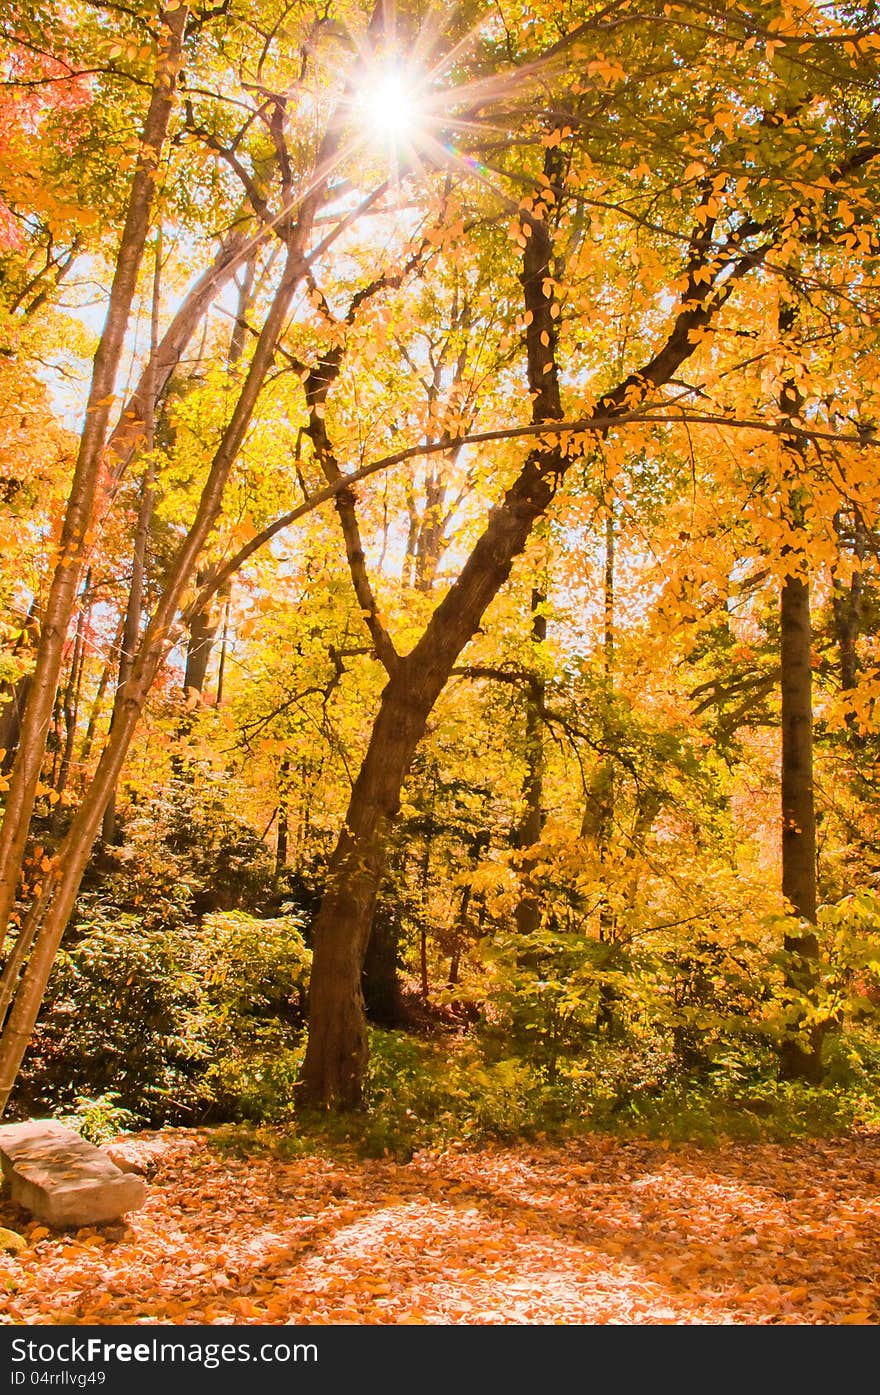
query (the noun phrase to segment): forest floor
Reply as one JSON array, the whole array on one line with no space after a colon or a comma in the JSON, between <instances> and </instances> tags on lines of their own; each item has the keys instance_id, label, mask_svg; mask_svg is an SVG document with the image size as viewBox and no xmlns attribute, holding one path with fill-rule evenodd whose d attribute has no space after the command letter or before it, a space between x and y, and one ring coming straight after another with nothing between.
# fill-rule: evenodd
<instances>
[{"instance_id":1,"label":"forest floor","mask_svg":"<svg viewBox=\"0 0 880 1395\"><path fill-rule=\"evenodd\" d=\"M0 1254L0 1322L8 1324L801 1324L878 1323L880 1314L880 1135L780 1144L670 1145L595 1136L562 1146L527 1144L417 1154L409 1163L311 1155L288 1161L231 1155L214 1147L210 1130L172 1129L127 1137L121 1150L149 1167L148 1201L124 1223L78 1232L48 1232L8 1202L0 1202L0 1224L19 1232L28 1243L16 1254Z\"/></svg>"}]
</instances>

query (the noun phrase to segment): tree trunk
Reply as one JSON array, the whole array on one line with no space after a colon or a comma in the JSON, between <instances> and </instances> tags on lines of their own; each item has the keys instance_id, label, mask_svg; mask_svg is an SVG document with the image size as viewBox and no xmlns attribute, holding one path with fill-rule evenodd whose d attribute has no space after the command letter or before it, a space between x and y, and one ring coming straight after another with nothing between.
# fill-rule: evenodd
<instances>
[{"instance_id":1,"label":"tree trunk","mask_svg":"<svg viewBox=\"0 0 880 1395\"><path fill-rule=\"evenodd\" d=\"M81 766L85 766L89 759L94 742L97 726L100 719L104 696L109 685L114 666L114 656L121 650L125 620L125 613L119 615L117 628L105 663L102 669L89 717L79 757Z\"/></svg>"},{"instance_id":2,"label":"tree trunk","mask_svg":"<svg viewBox=\"0 0 880 1395\"><path fill-rule=\"evenodd\" d=\"M0 713L0 774L7 775L12 769L20 740L21 725L31 681L31 672L25 672L12 685L2 684L2 699L4 704ZM33 650L39 642L39 601L35 597L30 605L25 623L12 651L18 655L23 650Z\"/></svg>"},{"instance_id":3,"label":"tree trunk","mask_svg":"<svg viewBox=\"0 0 880 1395\"><path fill-rule=\"evenodd\" d=\"M331 861L327 888L314 924L308 1043L300 1080L301 1098L308 1106L359 1106L368 1055L361 971L384 865L388 836L399 807L401 789L430 713L464 647L474 634L485 611L509 575L515 557L523 550L535 520L547 508L566 463L557 445L531 452L518 479L495 509L455 583L440 602L416 647L396 663L384 692L364 761L354 786L344 825ZM562 418L555 358L556 331L552 295L545 294L550 282L551 239L546 221L526 215L531 229L524 252L522 277L526 307L533 312L525 334L533 419L543 421Z\"/></svg>"},{"instance_id":4,"label":"tree trunk","mask_svg":"<svg viewBox=\"0 0 880 1395\"><path fill-rule=\"evenodd\" d=\"M616 541L613 496L608 494L607 480L603 480L606 493L605 548L603 579L603 629L602 706L601 724L603 752L586 796L580 837L591 839L595 844L600 861L607 864L613 833L615 814L615 766L611 751L615 740L612 719L612 705L614 700L615 632L615 573ZM614 1005L616 994L613 985L603 979L599 986L596 1020L596 1030L612 1036L615 1029ZM607 895L602 898L599 909L599 942L612 945L616 938L616 916Z\"/></svg>"},{"instance_id":5,"label":"tree trunk","mask_svg":"<svg viewBox=\"0 0 880 1395\"><path fill-rule=\"evenodd\" d=\"M385 904L381 903L373 921L364 958L361 984L366 1014L370 1022L388 1028L400 1026L404 1019L398 970L398 961L400 938L400 922L397 904L393 900Z\"/></svg>"},{"instance_id":6,"label":"tree trunk","mask_svg":"<svg viewBox=\"0 0 880 1395\"><path fill-rule=\"evenodd\" d=\"M848 583L841 579L835 567L833 577L832 604L839 659L839 674L841 690L846 693L854 692L858 683L859 663L857 646L863 623L864 589L861 565L868 550L864 527L856 516L854 520L851 549L858 563L853 569ZM839 550L844 548L844 523L839 513L835 521ZM846 720L849 731L853 734L854 712L847 710Z\"/></svg>"},{"instance_id":7,"label":"tree trunk","mask_svg":"<svg viewBox=\"0 0 880 1395\"><path fill-rule=\"evenodd\" d=\"M366 1027L361 973L379 887L384 872L387 837L398 808L401 788L435 699L422 674L414 674L411 655L386 686L370 743L353 791L344 826L331 861L327 888L313 927L313 958L310 993L308 1045L302 1073L302 1094L306 1103L323 1107L335 1102L354 1107L359 1104L367 1057Z\"/></svg>"},{"instance_id":8,"label":"tree trunk","mask_svg":"<svg viewBox=\"0 0 880 1395\"><path fill-rule=\"evenodd\" d=\"M21 940L31 938L35 943L0 1038L0 1115L5 1108L38 1015L50 973L107 805L115 786L148 693L168 649L168 635L198 557L219 514L225 482L240 449L266 373L271 362L295 290L304 272L300 240L292 238L282 279L262 331L247 376L213 461L191 529L177 551L165 588L143 638L119 702L117 723L109 735L94 777L22 927ZM304 238L308 236L312 218L306 217L297 225Z\"/></svg>"},{"instance_id":9,"label":"tree trunk","mask_svg":"<svg viewBox=\"0 0 880 1395\"><path fill-rule=\"evenodd\" d=\"M83 673L85 662L85 639L84 634L91 607L88 597L91 587L91 574L89 570L86 575L81 598L81 605L77 622L69 676L61 706L65 730L63 748L56 781L54 787L59 798L55 805L52 827L57 831L60 826L62 806L60 798L66 787L73 756L81 693Z\"/></svg>"},{"instance_id":10,"label":"tree trunk","mask_svg":"<svg viewBox=\"0 0 880 1395\"><path fill-rule=\"evenodd\" d=\"M452 946L447 983L449 987L454 987L458 984L462 954L467 940L467 934L470 923L470 909L473 898L473 884L469 880L463 887L452 935ZM469 850L471 860L475 869L490 845L490 833L485 830L478 830L473 836ZM485 910L485 900L481 893L479 900L482 914Z\"/></svg>"},{"instance_id":11,"label":"tree trunk","mask_svg":"<svg viewBox=\"0 0 880 1395\"><path fill-rule=\"evenodd\" d=\"M367 751L331 862L327 889L314 924L308 1044L300 1080L301 1102L315 1107L356 1107L361 1101L367 1046L360 973L384 862L388 832L398 809L401 787L429 715L465 645L475 633L486 609L508 578L514 559L522 552L536 519L545 512L573 457L556 444L533 449L516 481L489 515L487 526L412 652L399 660L385 689ZM522 279L527 320L525 331L528 378L534 423L563 419L555 357L557 336L549 228L537 205L532 213L521 209L519 216L531 235L525 236ZM695 330L707 326L730 294L735 280L763 261L766 249L745 253L720 289L702 277L701 259L693 260L679 310L664 346L638 371L630 374L597 403L598 435L606 431L608 418L633 408L652 389L668 381L694 351ZM558 152L550 149L545 156L545 177L558 184Z\"/></svg>"},{"instance_id":12,"label":"tree trunk","mask_svg":"<svg viewBox=\"0 0 880 1395\"><path fill-rule=\"evenodd\" d=\"M782 736L781 797L782 815L782 893L792 912L804 922L815 924L817 904L815 815L814 811L810 587L805 576L788 575L783 582L780 607ZM821 1052L824 1029L818 1024L809 1029L807 1044L792 1038L781 1043L780 1068L783 1079L803 1079L817 1083L822 1075ZM819 950L817 935L806 928L802 934L785 936L784 947L793 958L789 976L790 986L808 997L816 984Z\"/></svg>"},{"instance_id":13,"label":"tree trunk","mask_svg":"<svg viewBox=\"0 0 880 1395\"><path fill-rule=\"evenodd\" d=\"M231 582L227 581L218 591L218 598L223 604L223 620L218 668L215 705L218 709L223 704L225 674L228 649L229 628L231 609Z\"/></svg>"},{"instance_id":14,"label":"tree trunk","mask_svg":"<svg viewBox=\"0 0 880 1395\"><path fill-rule=\"evenodd\" d=\"M285 757L281 762L278 779L278 803L276 808L277 826L274 877L274 884L278 886L288 859L290 784L290 772L291 766L289 758Z\"/></svg>"},{"instance_id":15,"label":"tree trunk","mask_svg":"<svg viewBox=\"0 0 880 1395\"><path fill-rule=\"evenodd\" d=\"M208 664L219 626L219 617L210 604L195 613L190 623L184 680L184 688L188 696L192 691L201 701L204 695ZM199 589L209 578L209 573L204 570L199 570L196 577L196 585Z\"/></svg>"},{"instance_id":16,"label":"tree trunk","mask_svg":"<svg viewBox=\"0 0 880 1395\"><path fill-rule=\"evenodd\" d=\"M114 478L118 480L143 440L148 413L153 412L198 325L254 244L244 227L236 226L222 241L212 264L197 280L184 297L162 337L145 366L139 382L120 415L108 441L108 449L115 458Z\"/></svg>"},{"instance_id":17,"label":"tree trunk","mask_svg":"<svg viewBox=\"0 0 880 1395\"><path fill-rule=\"evenodd\" d=\"M145 392L143 448L147 455L147 467L144 475L133 543L131 578L122 635L117 686L111 718L111 732L122 690L129 678L139 640L143 613L147 544L152 522L155 498L154 485L155 469L152 454L155 444L155 410L157 391L152 375L155 371L160 307L162 234L161 224L157 227L151 317L150 354ZM105 844L112 844L116 836L116 793L114 789L104 813L102 827L102 838Z\"/></svg>"},{"instance_id":18,"label":"tree trunk","mask_svg":"<svg viewBox=\"0 0 880 1395\"><path fill-rule=\"evenodd\" d=\"M228 586L193 615L190 624L183 689L188 696L191 691L198 695L199 701L203 700L208 667L213 646L220 623L220 616L215 610L215 601L228 599ZM233 370L240 361L244 350L247 314L251 304L256 261L252 254L245 263L242 281L238 285L238 304L227 359L228 367ZM210 578L209 570L199 570L195 584L199 588ZM218 690L222 692L222 675L218 680Z\"/></svg>"},{"instance_id":19,"label":"tree trunk","mask_svg":"<svg viewBox=\"0 0 880 1395\"><path fill-rule=\"evenodd\" d=\"M535 859L533 850L540 840L544 822L543 793L544 759L544 721L545 685L539 669L530 672L526 691L525 714L525 753L526 773L523 787L524 811L516 835L516 845L521 850L520 871L524 893L517 905L515 915L517 930L524 935L532 934L539 928L541 921L541 904L531 881L531 872ZM547 630L545 609L546 596L542 589L534 588L531 597L531 637L534 645L542 644L546 639Z\"/></svg>"},{"instance_id":20,"label":"tree trunk","mask_svg":"<svg viewBox=\"0 0 880 1395\"><path fill-rule=\"evenodd\" d=\"M115 787L151 685L170 648L169 634L182 598L209 535L219 516L227 479L243 443L268 369L272 363L296 289L308 269L304 254L320 201L325 197L328 179L342 134L339 120L334 116L328 126L317 155L315 173L300 204L297 217L286 222L286 257L281 279L261 331L243 384L211 465L191 527L175 555L166 584L138 650L130 676L121 697L119 722L108 738L93 779L27 917L18 941L33 940L35 944L0 1037L0 1116L5 1109L44 997L46 986L108 801ZM18 874L17 869L9 891L9 906L13 904ZM175 11L183 28L185 10Z\"/></svg>"},{"instance_id":21,"label":"tree trunk","mask_svg":"<svg viewBox=\"0 0 880 1395\"><path fill-rule=\"evenodd\" d=\"M818 977L819 944L815 932L806 926L815 925L817 905L816 840L813 776L812 644L809 573L806 558L791 547L792 564L782 583L780 602L781 724L781 821L782 893L788 906L804 927L801 933L785 935L784 946L789 956L788 986L806 999L812 998ZM806 1039L789 1036L780 1046L780 1073L783 1079L803 1079L817 1084L822 1078L822 1046L825 1030L821 1022L806 1029ZM790 522L794 531L803 529L803 507L795 473L803 452L799 438L790 438L784 446L789 462L785 475ZM784 384L779 403L786 415L795 416L803 398L790 380ZM779 327L782 334L793 328L797 307L790 303L780 309Z\"/></svg>"},{"instance_id":22,"label":"tree trunk","mask_svg":"<svg viewBox=\"0 0 880 1395\"><path fill-rule=\"evenodd\" d=\"M176 79L187 12L183 5L163 13L163 37L150 104L144 127L108 305L107 318L95 358L87 410L59 545L59 557L42 617L41 637L17 754L10 781L0 839L0 946L14 902L57 688L66 633L77 594L89 527L92 519L110 407L146 237L155 188L155 175L175 97Z\"/></svg>"}]
</instances>

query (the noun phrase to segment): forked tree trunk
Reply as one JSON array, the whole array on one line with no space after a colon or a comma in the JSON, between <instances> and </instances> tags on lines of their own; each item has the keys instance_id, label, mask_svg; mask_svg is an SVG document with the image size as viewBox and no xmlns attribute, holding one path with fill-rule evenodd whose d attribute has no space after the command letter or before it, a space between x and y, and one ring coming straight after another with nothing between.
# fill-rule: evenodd
<instances>
[{"instance_id":1,"label":"forked tree trunk","mask_svg":"<svg viewBox=\"0 0 880 1395\"><path fill-rule=\"evenodd\" d=\"M59 557L41 619L41 636L15 763L12 771L0 839L0 946L4 939L15 897L56 694L66 635L78 589L88 531L93 515L105 437L120 359L143 252L155 190L155 176L173 105L187 9L183 5L163 13L163 44L157 61L155 82L145 122L111 289L105 327L96 353L86 415L59 545Z\"/></svg>"},{"instance_id":2,"label":"forked tree trunk","mask_svg":"<svg viewBox=\"0 0 880 1395\"><path fill-rule=\"evenodd\" d=\"M464 647L476 631L487 608L509 576L514 559L522 552L536 519L545 512L572 458L558 446L545 446L530 453L520 475L490 514L485 530L411 653L398 661L385 688L365 758L355 784L344 825L331 860L327 889L314 923L308 1043L299 1084L301 1102L314 1107L355 1107L360 1103L368 1052L360 975L391 827L399 806L401 788L430 713ZM597 435L606 430L608 418L631 409L650 391L668 380L693 352L698 330L709 324L740 278L764 259L767 247L740 255L722 287L702 275L706 249L695 249L675 323L661 350L637 372L631 374L597 404ZM533 422L539 423L562 419L555 359L556 329L549 229L536 204L533 212L519 213L527 229L521 277L527 314L525 337ZM557 153L548 151L544 176L558 185Z\"/></svg>"},{"instance_id":3,"label":"forked tree trunk","mask_svg":"<svg viewBox=\"0 0 880 1395\"><path fill-rule=\"evenodd\" d=\"M301 1101L314 1107L356 1107L360 1102L368 1055L361 972L382 876L389 835L399 807L402 786L432 710L462 650L474 634L485 611L509 575L515 557L522 552L536 518L547 508L566 463L557 446L531 452L517 481L491 513L486 528L457 579L437 608L416 647L393 666L330 866L327 888L314 924L308 1043L300 1079ZM524 253L522 279L527 309L532 312L526 331L528 377L533 396L532 413L534 421L560 420L562 413L555 359L556 335L550 265L552 246L547 221L524 214L530 230Z\"/></svg>"}]
</instances>

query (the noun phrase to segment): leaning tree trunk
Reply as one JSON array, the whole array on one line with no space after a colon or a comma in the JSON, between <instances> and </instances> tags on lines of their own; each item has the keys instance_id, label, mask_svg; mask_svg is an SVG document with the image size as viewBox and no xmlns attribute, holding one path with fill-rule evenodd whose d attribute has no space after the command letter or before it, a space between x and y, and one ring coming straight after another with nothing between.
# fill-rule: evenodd
<instances>
[{"instance_id":1,"label":"leaning tree trunk","mask_svg":"<svg viewBox=\"0 0 880 1395\"><path fill-rule=\"evenodd\" d=\"M22 926L12 954L7 961L0 990L0 1017L9 1006L0 1037L0 1115L5 1109L37 1019L48 981L105 809L114 790L150 688L170 646L169 633L200 554L220 514L225 486L244 440L266 375L281 337L293 297L308 268L304 255L319 203L325 197L328 179L341 139L341 125L335 116L329 123L316 160L316 174L302 200L295 223L288 227L284 270L230 418L213 459L191 527L177 551L151 621L147 627L120 700L118 726L110 732L95 773L65 839L49 867Z\"/></svg>"},{"instance_id":2,"label":"leaning tree trunk","mask_svg":"<svg viewBox=\"0 0 880 1395\"><path fill-rule=\"evenodd\" d=\"M149 412L153 413L199 324L243 260L254 255L254 248L260 236L249 237L247 229L247 212L243 209L240 220L220 243L213 263L196 281L183 298L161 339L152 351L134 390L124 406L107 442L108 456L112 456L114 480L120 479L133 455L141 447Z\"/></svg>"},{"instance_id":3,"label":"leaning tree trunk","mask_svg":"<svg viewBox=\"0 0 880 1395\"><path fill-rule=\"evenodd\" d=\"M155 82L144 127L112 284L105 327L94 360L89 400L59 545L59 556L41 621L41 636L0 832L0 942L2 946L15 897L54 704L67 629L76 598L89 529L94 511L104 443L120 360L144 248L155 191L157 168L175 98L175 88L187 11L183 5L163 13L165 36L157 61Z\"/></svg>"},{"instance_id":4,"label":"leaning tree trunk","mask_svg":"<svg viewBox=\"0 0 880 1395\"><path fill-rule=\"evenodd\" d=\"M0 1037L0 1115L5 1108L38 1015L47 984L106 806L115 788L148 693L169 646L168 635L197 559L220 512L225 484L240 449L264 379L271 362L297 285L302 277L302 244L297 238L289 248L284 274L263 328L243 387L215 457L192 525L174 559L165 588L143 637L117 708L117 720L109 735L93 778L24 921L4 973L3 995L11 1006ZM15 982L29 948L31 952L17 989ZM308 236L311 218L302 221L301 236Z\"/></svg>"}]
</instances>

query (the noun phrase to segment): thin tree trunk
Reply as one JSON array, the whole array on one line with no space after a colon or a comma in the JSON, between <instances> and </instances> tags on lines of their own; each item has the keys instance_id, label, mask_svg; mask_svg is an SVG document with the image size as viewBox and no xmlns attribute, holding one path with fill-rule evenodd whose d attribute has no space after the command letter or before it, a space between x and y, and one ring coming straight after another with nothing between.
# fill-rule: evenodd
<instances>
[{"instance_id":1,"label":"thin tree trunk","mask_svg":"<svg viewBox=\"0 0 880 1395\"><path fill-rule=\"evenodd\" d=\"M159 324L161 280L162 233L161 223L157 226L152 299L149 365L154 365L148 374L145 387L143 448L147 458L133 542L131 578L123 628L116 693L110 727L112 731L121 693L130 675L139 640L143 613L147 544L151 527L155 500L154 482L155 467L152 455L155 445L155 425L156 385L154 380ZM104 812L102 827L102 841L109 846L116 836L116 793L114 789Z\"/></svg>"},{"instance_id":2,"label":"thin tree trunk","mask_svg":"<svg viewBox=\"0 0 880 1395\"><path fill-rule=\"evenodd\" d=\"M65 731L64 741L55 790L59 798L55 806L54 823L57 829L62 806L60 797L65 790L73 755L78 717L85 657L85 646L84 631L92 607L85 602L91 588L91 573L87 572L82 593L82 603L78 616L69 678L62 703L62 709Z\"/></svg>"},{"instance_id":3,"label":"thin tree trunk","mask_svg":"<svg viewBox=\"0 0 880 1395\"><path fill-rule=\"evenodd\" d=\"M21 724L31 682L31 672L26 672L12 685L3 684L3 697L4 705L0 714L0 774L7 775L12 768L20 741ZM39 641L39 606L36 596L31 602L25 623L12 651L17 654L22 650L35 648Z\"/></svg>"},{"instance_id":4,"label":"thin tree trunk","mask_svg":"<svg viewBox=\"0 0 880 1395\"><path fill-rule=\"evenodd\" d=\"M114 656L121 650L125 620L125 613L119 615L117 628L107 659L103 667L91 709L79 758L81 764L85 765L90 756L105 694L114 668Z\"/></svg>"},{"instance_id":5,"label":"thin tree trunk","mask_svg":"<svg viewBox=\"0 0 880 1395\"><path fill-rule=\"evenodd\" d=\"M197 695L199 703L203 700L209 662L220 621L214 607L220 595L209 601L193 615L190 624L183 686L188 698L191 693ZM227 359L228 366L232 371L240 361L244 350L247 314L251 303L255 269L255 259L252 255L245 264L245 274L238 288L238 304ZM210 577L210 571L205 569L197 572L196 585L199 589ZM192 722L185 719L180 733L185 736Z\"/></svg>"},{"instance_id":6,"label":"thin tree trunk","mask_svg":"<svg viewBox=\"0 0 880 1395\"><path fill-rule=\"evenodd\" d=\"M436 770L433 774L431 795L424 838L424 845L420 871L419 948L420 992L423 1003L427 1003L429 996L428 935L431 854L434 835L434 814L436 795Z\"/></svg>"},{"instance_id":7,"label":"thin tree trunk","mask_svg":"<svg viewBox=\"0 0 880 1395\"><path fill-rule=\"evenodd\" d=\"M832 604L839 659L839 675L841 690L845 693L855 692L858 682L859 663L857 646L863 623L864 597L864 585L861 565L867 552L867 542L863 525L855 518L851 549L858 564L853 568L848 584L839 577L836 568L833 578ZM839 549L844 547L842 519L839 514L835 522ZM855 724L853 711L847 710L845 720L851 734Z\"/></svg>"},{"instance_id":8,"label":"thin tree trunk","mask_svg":"<svg viewBox=\"0 0 880 1395\"><path fill-rule=\"evenodd\" d=\"M603 666L602 689L602 744L604 749L585 808L581 836L593 836L601 863L608 863L615 819L615 764L611 753L614 740L612 709L614 698L616 637L615 628L615 579L616 539L613 496L606 498L605 549L603 580ZM617 996L612 985L604 980L600 982L596 1018L596 1030L612 1036L615 1029L614 1003ZM616 915L606 895L602 900L599 911L599 943L613 944L616 938Z\"/></svg>"},{"instance_id":9,"label":"thin tree trunk","mask_svg":"<svg viewBox=\"0 0 880 1395\"><path fill-rule=\"evenodd\" d=\"M215 706L219 708L223 703L225 674L228 648L228 641L231 606L231 582L226 582L218 592L218 598L223 601L223 620L215 702Z\"/></svg>"},{"instance_id":10,"label":"thin tree trunk","mask_svg":"<svg viewBox=\"0 0 880 1395\"><path fill-rule=\"evenodd\" d=\"M42 616L41 637L18 749L10 781L0 839L0 941L2 945L16 893L56 693L64 643L77 592L88 531L92 519L110 407L146 237L155 188L155 175L175 98L176 78L187 11L184 5L163 13L163 42L157 61L155 82L144 127L108 305L107 319L95 357L89 400L59 545L60 555Z\"/></svg>"},{"instance_id":11,"label":"thin tree trunk","mask_svg":"<svg viewBox=\"0 0 880 1395\"><path fill-rule=\"evenodd\" d=\"M523 884L523 894L514 911L518 932L525 935L533 934L541 924L541 904L531 881L531 870L534 864L533 850L540 840L544 822L543 791L544 763L544 724L545 684L539 670L535 668L530 675L526 689L525 712L525 755L526 771L523 789L524 811L516 835L516 844L521 853L520 872ZM546 639L546 594L540 588L533 588L531 598L531 638L534 645L542 644Z\"/></svg>"},{"instance_id":12,"label":"thin tree trunk","mask_svg":"<svg viewBox=\"0 0 880 1395\"><path fill-rule=\"evenodd\" d=\"M804 576L788 575L783 582L780 605L782 763L781 770L782 848L782 893L792 912L804 923L815 924L817 907L816 840L813 782L812 674L810 600L809 580ZM783 1042L780 1054L781 1075L787 1079L804 1079L818 1083L822 1076L821 1051L824 1031L820 1024L809 1029L807 1044L793 1037ZM789 977L790 986L809 998L816 984L819 952L818 938L813 930L804 929L803 933L786 935L783 946L793 959Z\"/></svg>"},{"instance_id":13,"label":"thin tree trunk","mask_svg":"<svg viewBox=\"0 0 880 1395\"><path fill-rule=\"evenodd\" d=\"M469 913L473 895L473 884L469 880L463 887L452 936L452 948L447 982L449 987L455 987L459 980L462 953L466 942L466 934L469 922ZM485 830L480 830L474 834L469 852L475 868L489 846L490 834ZM484 907L485 901L481 899L481 906Z\"/></svg>"},{"instance_id":14,"label":"thin tree trunk","mask_svg":"<svg viewBox=\"0 0 880 1395\"><path fill-rule=\"evenodd\" d=\"M253 302L257 255L255 247L249 253L243 265L242 279L237 285L238 293L236 315L231 334L228 355L228 362L231 366L239 363L243 355L247 332L247 317Z\"/></svg>"},{"instance_id":15,"label":"thin tree trunk","mask_svg":"<svg viewBox=\"0 0 880 1395\"><path fill-rule=\"evenodd\" d=\"M279 883L288 858L290 783L290 774L291 764L289 758L285 757L280 764L278 781L277 834L274 877L276 888Z\"/></svg>"}]
</instances>

